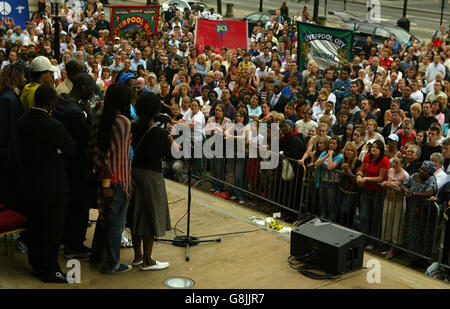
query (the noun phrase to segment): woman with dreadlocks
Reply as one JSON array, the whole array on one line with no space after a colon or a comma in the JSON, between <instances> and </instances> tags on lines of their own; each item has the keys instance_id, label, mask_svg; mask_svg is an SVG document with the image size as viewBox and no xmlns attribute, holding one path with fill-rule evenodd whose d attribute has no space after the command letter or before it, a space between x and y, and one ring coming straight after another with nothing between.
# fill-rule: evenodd
<instances>
[{"instance_id":1,"label":"woman with dreadlocks","mask_svg":"<svg viewBox=\"0 0 450 309\"><path fill-rule=\"evenodd\" d=\"M101 192L99 202L99 221L96 226L91 255L91 262L103 262L101 272L105 274L112 274L125 272L132 269L131 265L120 264L120 256L121 238L125 225L128 204L131 196L131 182L130 155L131 133L130 110L131 93L128 87L122 83L115 83L108 87L105 97L103 110L99 112L94 122L89 144L90 152L93 160L94 170L98 173L101 184Z\"/></svg>"}]
</instances>

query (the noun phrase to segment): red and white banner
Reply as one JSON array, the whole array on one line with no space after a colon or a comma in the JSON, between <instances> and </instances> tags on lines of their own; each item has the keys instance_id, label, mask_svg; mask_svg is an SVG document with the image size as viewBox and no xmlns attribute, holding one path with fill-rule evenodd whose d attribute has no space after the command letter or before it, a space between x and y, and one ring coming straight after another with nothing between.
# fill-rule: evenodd
<instances>
[{"instance_id":1,"label":"red and white banner","mask_svg":"<svg viewBox=\"0 0 450 309\"><path fill-rule=\"evenodd\" d=\"M222 48L235 49L238 47L248 49L247 42L247 21L223 21L200 19L197 22L195 41L195 45L200 54L204 52L204 47L207 45L213 49L215 53L221 54Z\"/></svg>"}]
</instances>

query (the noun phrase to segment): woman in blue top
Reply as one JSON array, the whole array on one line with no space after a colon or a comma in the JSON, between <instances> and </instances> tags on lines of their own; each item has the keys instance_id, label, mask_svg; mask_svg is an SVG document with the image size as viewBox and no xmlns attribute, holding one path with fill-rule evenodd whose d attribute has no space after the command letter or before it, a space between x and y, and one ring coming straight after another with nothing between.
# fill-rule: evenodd
<instances>
[{"instance_id":1,"label":"woman in blue top","mask_svg":"<svg viewBox=\"0 0 450 309\"><path fill-rule=\"evenodd\" d=\"M199 57L198 55L197 61L194 65L194 66L197 71L197 73L201 75L203 79L206 77L207 69L207 65L206 60L204 55L200 55Z\"/></svg>"},{"instance_id":2,"label":"woman in blue top","mask_svg":"<svg viewBox=\"0 0 450 309\"><path fill-rule=\"evenodd\" d=\"M260 115L262 114L262 110L260 104L260 96L256 93L252 95L250 99L250 104L247 104L247 107L250 124L253 120L258 120Z\"/></svg>"},{"instance_id":3,"label":"woman in blue top","mask_svg":"<svg viewBox=\"0 0 450 309\"><path fill-rule=\"evenodd\" d=\"M322 152L322 153L314 165L319 169L318 173L320 173L321 184L319 188L320 204L320 216L330 221L334 221L337 213L337 204L336 204L338 188L338 183L340 180L340 174L332 170L339 168L344 156L341 152L341 148L340 139L336 136L330 138L328 146L330 150Z\"/></svg>"}]
</instances>

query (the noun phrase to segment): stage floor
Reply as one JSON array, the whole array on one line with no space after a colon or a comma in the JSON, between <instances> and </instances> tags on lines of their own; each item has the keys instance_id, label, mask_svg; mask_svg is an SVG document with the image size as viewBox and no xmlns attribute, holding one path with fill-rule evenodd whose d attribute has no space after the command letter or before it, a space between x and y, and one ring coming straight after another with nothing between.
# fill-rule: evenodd
<instances>
[{"instance_id":1,"label":"stage floor","mask_svg":"<svg viewBox=\"0 0 450 309\"><path fill-rule=\"evenodd\" d=\"M102 275L99 271L99 266L90 264L87 260L81 260L81 283L64 285L54 284L45 284L31 275L26 256L15 251L14 257L4 255L4 244L0 241L0 288L15 289L50 289L54 288L75 289L165 289L164 280L170 277L188 277L195 281L194 289L404 289L415 288L426 289L430 288L449 289L448 284L396 263L366 252L364 258L364 267L369 259L378 259L381 267L381 283L369 283L366 278L370 269L365 268L352 273L346 274L335 280L313 280L305 277L290 267L287 261L290 250L289 237L270 230L257 230L261 227L250 222L249 217L254 216L263 218L267 215L230 201L226 201L206 192L192 190L191 236L204 236L248 231L252 232L221 236L221 242L203 243L190 248L190 262L185 261L186 249L163 242L155 243L153 255L157 260L170 262L170 266L167 270L146 272L135 269L128 273L113 275ZM187 208L187 187L171 181L166 181L169 202L179 201L169 205L173 227L185 213ZM133 258L133 249L121 249L121 262L129 264ZM177 224L177 235L186 234L186 216ZM95 225L88 229L88 239L86 243L90 247ZM65 267L66 260L61 254L60 264ZM173 230L166 235L171 240L175 235ZM96 218L96 211L91 211L91 218Z\"/></svg>"}]
</instances>

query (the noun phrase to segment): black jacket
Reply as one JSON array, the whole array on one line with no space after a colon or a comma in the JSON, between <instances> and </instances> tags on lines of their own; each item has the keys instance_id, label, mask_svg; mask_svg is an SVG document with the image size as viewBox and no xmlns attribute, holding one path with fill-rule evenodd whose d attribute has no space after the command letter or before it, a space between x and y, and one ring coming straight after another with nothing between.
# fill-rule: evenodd
<instances>
[{"instance_id":1,"label":"black jacket","mask_svg":"<svg viewBox=\"0 0 450 309\"><path fill-rule=\"evenodd\" d=\"M76 144L76 155L69 157L71 165L76 164L77 168L83 168L88 166L87 151L91 125L92 127L93 117L85 113L80 105L72 98L67 94L63 94L59 96L58 95L56 103L53 109L52 116L63 124L66 130Z\"/></svg>"},{"instance_id":2,"label":"black jacket","mask_svg":"<svg viewBox=\"0 0 450 309\"><path fill-rule=\"evenodd\" d=\"M386 124L383 129L381 133L385 139L385 143L387 143L387 139L388 137L391 133L392 126L392 122ZM393 133L393 134L397 134L398 132L398 130L402 129L402 124L400 124L400 125Z\"/></svg>"},{"instance_id":3,"label":"black jacket","mask_svg":"<svg viewBox=\"0 0 450 309\"><path fill-rule=\"evenodd\" d=\"M281 95L275 104L273 108L272 106L271 109L272 111L276 111L280 113L284 113L284 109L286 104L289 102L289 98L283 94L281 94ZM275 94L273 93L267 96L267 103L270 105L272 98Z\"/></svg>"},{"instance_id":4,"label":"black jacket","mask_svg":"<svg viewBox=\"0 0 450 309\"><path fill-rule=\"evenodd\" d=\"M18 132L18 122L20 118L24 113L24 110L19 97L14 91L13 89L6 89L0 93L0 167L16 168L20 166L20 146Z\"/></svg>"},{"instance_id":5,"label":"black jacket","mask_svg":"<svg viewBox=\"0 0 450 309\"><path fill-rule=\"evenodd\" d=\"M283 137L280 142L280 150L284 151L283 152L283 155L289 158L293 159L298 160L303 157L303 156L306 151L306 143L304 142L302 134L301 135L298 131L294 131L290 137Z\"/></svg>"},{"instance_id":6,"label":"black jacket","mask_svg":"<svg viewBox=\"0 0 450 309\"><path fill-rule=\"evenodd\" d=\"M50 197L67 193L69 189L64 160L58 150L66 155L74 155L76 147L74 142L65 129L62 123L50 117L49 114L42 110L33 108L19 120L19 136L21 141L22 153L22 161L24 168L25 183L28 185L27 192L32 196L48 196Z\"/></svg>"},{"instance_id":7,"label":"black jacket","mask_svg":"<svg viewBox=\"0 0 450 309\"><path fill-rule=\"evenodd\" d=\"M423 163L418 160L416 160L408 164L404 167L404 169L410 176L414 174L415 173L417 173L422 164Z\"/></svg>"}]
</instances>

